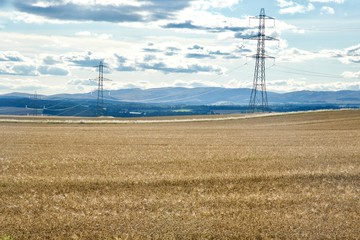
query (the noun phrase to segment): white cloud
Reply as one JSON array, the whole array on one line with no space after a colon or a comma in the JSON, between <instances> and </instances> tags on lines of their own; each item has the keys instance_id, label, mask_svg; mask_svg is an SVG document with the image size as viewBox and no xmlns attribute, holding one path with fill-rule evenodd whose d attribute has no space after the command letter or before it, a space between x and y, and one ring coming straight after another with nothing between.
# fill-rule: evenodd
<instances>
[{"instance_id":1,"label":"white cloud","mask_svg":"<svg viewBox=\"0 0 360 240\"><path fill-rule=\"evenodd\" d=\"M92 0L62 0L62 1L64 4L71 3L78 5L87 5L85 6L92 5L97 5L108 6L106 5L115 6L132 6L136 7L145 6L149 3L145 1L127 0L108 0L104 1ZM60 3L62 2L60 1L59 1ZM54 5L54 3L51 4Z\"/></svg>"},{"instance_id":2,"label":"white cloud","mask_svg":"<svg viewBox=\"0 0 360 240\"><path fill-rule=\"evenodd\" d=\"M112 38L113 37L112 34L102 34L98 35L98 37L99 39L108 40Z\"/></svg>"},{"instance_id":3,"label":"white cloud","mask_svg":"<svg viewBox=\"0 0 360 240\"><path fill-rule=\"evenodd\" d=\"M111 34L101 34L93 33L89 31L80 31L75 34L76 36L85 37L94 37L104 40L108 40L112 38L114 36Z\"/></svg>"},{"instance_id":4,"label":"white cloud","mask_svg":"<svg viewBox=\"0 0 360 240\"><path fill-rule=\"evenodd\" d=\"M342 4L346 1L344 0L309 0L309 2L318 3L333 3Z\"/></svg>"},{"instance_id":5,"label":"white cloud","mask_svg":"<svg viewBox=\"0 0 360 240\"><path fill-rule=\"evenodd\" d=\"M331 15L335 14L335 12L334 8L326 6L325 6L321 8L321 14L327 14Z\"/></svg>"},{"instance_id":6,"label":"white cloud","mask_svg":"<svg viewBox=\"0 0 360 240\"><path fill-rule=\"evenodd\" d=\"M74 35L79 36L87 36L85 37L93 36L93 34L89 31L81 31L79 32L78 32Z\"/></svg>"},{"instance_id":7,"label":"white cloud","mask_svg":"<svg viewBox=\"0 0 360 240\"><path fill-rule=\"evenodd\" d=\"M290 78L291 79L279 80L273 80L267 81L267 89L268 91L281 92L287 92L298 91L306 89L306 83L305 81L297 80Z\"/></svg>"},{"instance_id":8,"label":"white cloud","mask_svg":"<svg viewBox=\"0 0 360 240\"><path fill-rule=\"evenodd\" d=\"M195 80L191 81L187 81L177 80L171 85L178 87L192 88L203 87L221 87L225 86L219 83L207 81L197 81Z\"/></svg>"},{"instance_id":9,"label":"white cloud","mask_svg":"<svg viewBox=\"0 0 360 240\"><path fill-rule=\"evenodd\" d=\"M277 0L277 3L280 8L285 8L290 7L295 5L296 4L292 1L284 0Z\"/></svg>"},{"instance_id":10,"label":"white cloud","mask_svg":"<svg viewBox=\"0 0 360 240\"><path fill-rule=\"evenodd\" d=\"M288 92L308 90L313 91L330 91L351 90L360 90L360 81L356 82L350 82L340 81L324 83L310 83L300 79L295 79L291 78L289 79L277 80L267 81L267 87L268 91L279 92Z\"/></svg>"},{"instance_id":11,"label":"white cloud","mask_svg":"<svg viewBox=\"0 0 360 240\"><path fill-rule=\"evenodd\" d=\"M169 21L162 25L162 27L175 29L179 31L185 31L210 32L216 33L229 31L234 32L238 32L243 31L249 28L249 25L247 17L242 19L233 17L227 17L219 13L216 13L201 9L193 8L187 8L180 12L176 15L176 19Z\"/></svg>"},{"instance_id":12,"label":"white cloud","mask_svg":"<svg viewBox=\"0 0 360 240\"><path fill-rule=\"evenodd\" d=\"M66 67L58 66L54 66L40 65L36 63L16 62L11 62L9 63L1 63L0 66L0 75L26 76L45 76L43 75L50 76L66 76L70 74L70 72Z\"/></svg>"},{"instance_id":13,"label":"white cloud","mask_svg":"<svg viewBox=\"0 0 360 240\"><path fill-rule=\"evenodd\" d=\"M277 57L277 61L286 62L303 62L308 60L312 60L318 58L328 59L333 58L337 59L341 62L345 64L356 63L360 63L360 44L343 49L327 49L321 50L317 52L312 52L300 49L294 48L290 48L284 49L278 52Z\"/></svg>"},{"instance_id":14,"label":"white cloud","mask_svg":"<svg viewBox=\"0 0 360 240\"><path fill-rule=\"evenodd\" d=\"M15 9L19 12L27 14L31 16L39 16L41 19L35 19L35 21L46 21L50 19L62 21L91 22L111 22L115 23L126 22L155 22L159 20L169 19L173 18L173 15L182 10L190 7L193 0L189 0L175 1L170 4L166 1L160 0L143 0L145 1L129 0L126 1L122 0L118 1L114 0L101 1L95 0L80 0L38 1L32 1L12 0L10 2ZM33 17L29 20L27 15L18 15L18 17L22 18L23 21L34 21Z\"/></svg>"},{"instance_id":15,"label":"white cloud","mask_svg":"<svg viewBox=\"0 0 360 240\"><path fill-rule=\"evenodd\" d=\"M4 17L10 19L14 22L16 23L23 22L29 24L41 24L45 23L60 24L64 23L64 21L62 21L54 19L48 19L44 17L36 15L26 13L18 11L13 11L15 12L0 12L0 17ZM69 22L71 21L66 21Z\"/></svg>"},{"instance_id":16,"label":"white cloud","mask_svg":"<svg viewBox=\"0 0 360 240\"><path fill-rule=\"evenodd\" d=\"M302 13L306 13L315 10L315 6L314 5L310 3L307 5L303 5L293 2L294 3L286 7L280 9L279 13L282 14L289 14Z\"/></svg>"},{"instance_id":17,"label":"white cloud","mask_svg":"<svg viewBox=\"0 0 360 240\"><path fill-rule=\"evenodd\" d=\"M199 9L218 8L230 8L242 2L242 0L196 0L198 1L194 1L192 4L193 7Z\"/></svg>"},{"instance_id":18,"label":"white cloud","mask_svg":"<svg viewBox=\"0 0 360 240\"><path fill-rule=\"evenodd\" d=\"M343 72L342 75L344 78L356 79L360 79L360 70L359 72L355 72L345 71L347 72Z\"/></svg>"},{"instance_id":19,"label":"white cloud","mask_svg":"<svg viewBox=\"0 0 360 240\"><path fill-rule=\"evenodd\" d=\"M0 93L19 92L23 92L34 93L34 91L48 90L50 87L45 84L41 83L40 83L32 78L22 78L16 79L15 83L14 84L14 79L6 78L2 78L2 80L0 84Z\"/></svg>"},{"instance_id":20,"label":"white cloud","mask_svg":"<svg viewBox=\"0 0 360 240\"><path fill-rule=\"evenodd\" d=\"M339 49L323 50L318 53L325 56L327 56L337 58L343 63L345 64L354 63L360 63L360 44L356 45L355 45L348 48L337 50Z\"/></svg>"},{"instance_id":21,"label":"white cloud","mask_svg":"<svg viewBox=\"0 0 360 240\"><path fill-rule=\"evenodd\" d=\"M99 64L100 61L104 61L104 56L101 55L97 53L93 53L92 51L87 51L85 52L78 52L68 53L62 56L61 57L62 61L63 61L68 64L75 66L82 67L93 67Z\"/></svg>"},{"instance_id":22,"label":"white cloud","mask_svg":"<svg viewBox=\"0 0 360 240\"><path fill-rule=\"evenodd\" d=\"M4 52L0 52L0 62L7 62L5 61L14 62L21 62L25 61L25 57L23 55L16 51L2 51Z\"/></svg>"},{"instance_id":23,"label":"white cloud","mask_svg":"<svg viewBox=\"0 0 360 240\"><path fill-rule=\"evenodd\" d=\"M45 65L53 65L61 63L63 61L60 58L60 56L56 55L41 54L40 57L41 60L42 58L42 63Z\"/></svg>"},{"instance_id":24,"label":"white cloud","mask_svg":"<svg viewBox=\"0 0 360 240\"><path fill-rule=\"evenodd\" d=\"M41 75L64 76L68 76L70 73L68 69L63 67L55 66L39 66L37 69L37 70Z\"/></svg>"},{"instance_id":25,"label":"white cloud","mask_svg":"<svg viewBox=\"0 0 360 240\"><path fill-rule=\"evenodd\" d=\"M310 90L319 91L332 91L349 90L353 90L357 91L360 90L360 82L329 82L331 83L312 84L306 86L306 89Z\"/></svg>"},{"instance_id":26,"label":"white cloud","mask_svg":"<svg viewBox=\"0 0 360 240\"><path fill-rule=\"evenodd\" d=\"M295 48L289 48L280 51L277 58L276 57L277 61L282 62L301 62L314 59L318 57L318 54L316 53L303 50Z\"/></svg>"},{"instance_id":27,"label":"white cloud","mask_svg":"<svg viewBox=\"0 0 360 240\"><path fill-rule=\"evenodd\" d=\"M45 75L50 76L66 76L70 74L70 72L66 67L62 65L60 59L56 56L44 54L41 54L37 56L25 56L16 51L7 51L0 53L0 74L4 75L23 76L40 76Z\"/></svg>"},{"instance_id":28,"label":"white cloud","mask_svg":"<svg viewBox=\"0 0 360 240\"><path fill-rule=\"evenodd\" d=\"M17 76L15 75L28 76L35 76L39 75L37 71L37 66L33 64L21 63L10 63L12 64L6 63L8 64L0 64L0 75L12 75Z\"/></svg>"},{"instance_id":29,"label":"white cloud","mask_svg":"<svg viewBox=\"0 0 360 240\"><path fill-rule=\"evenodd\" d=\"M224 70L220 67L215 65L198 63L180 62L176 63L174 62L169 64L161 61L154 61L152 62L145 62L138 64L138 68L145 71L159 71L165 73L211 73L222 74Z\"/></svg>"},{"instance_id":30,"label":"white cloud","mask_svg":"<svg viewBox=\"0 0 360 240\"><path fill-rule=\"evenodd\" d=\"M93 87L97 86L97 82L95 80L87 79L74 79L67 82L68 85L74 85L89 86Z\"/></svg>"},{"instance_id":31,"label":"white cloud","mask_svg":"<svg viewBox=\"0 0 360 240\"><path fill-rule=\"evenodd\" d=\"M276 23L274 28L269 28L266 30L267 32L266 34L276 38L279 38L282 34L284 32L290 32L300 34L304 34L305 32L305 30L292 25L280 20L276 20ZM286 41L287 40L281 39L280 43L281 45L282 41ZM274 32L278 33L276 34L278 35L272 35Z\"/></svg>"}]
</instances>

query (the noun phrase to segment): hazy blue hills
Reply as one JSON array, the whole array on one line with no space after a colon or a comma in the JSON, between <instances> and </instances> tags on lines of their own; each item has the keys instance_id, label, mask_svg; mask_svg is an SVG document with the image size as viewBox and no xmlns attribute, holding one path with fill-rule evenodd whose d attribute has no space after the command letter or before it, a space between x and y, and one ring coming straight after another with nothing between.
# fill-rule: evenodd
<instances>
[{"instance_id":1,"label":"hazy blue hills","mask_svg":"<svg viewBox=\"0 0 360 240\"><path fill-rule=\"evenodd\" d=\"M0 115L38 115L61 116L76 116L87 117L102 116L125 117L160 116L191 115L243 113L249 111L248 106L249 98L251 93L251 89L235 89L203 87L201 88L168 88L108 90L104 91L104 106L99 108L97 101L97 92L72 94L60 94L48 96L35 94L19 93L13 93L0 95ZM269 107L269 111L279 112L327 109L354 108L360 108L360 91L297 91L299 92L281 93L268 92Z\"/></svg>"},{"instance_id":2,"label":"hazy blue hills","mask_svg":"<svg viewBox=\"0 0 360 240\"><path fill-rule=\"evenodd\" d=\"M168 104L207 105L244 105L248 104L251 89L244 89L240 88L236 89L228 88L203 87L199 88L185 88L175 87L173 88L134 89L108 90L104 90L104 99L110 101L130 102L137 103ZM268 96L269 104L360 104L360 91L296 91L298 92L280 93L268 92ZM97 98L97 92L92 93L76 94L60 94L49 96L38 95L38 98L45 100L58 100L62 99L85 100L93 100ZM10 94L0 95L1 98L32 98L34 95L22 93L12 93Z\"/></svg>"},{"instance_id":3,"label":"hazy blue hills","mask_svg":"<svg viewBox=\"0 0 360 240\"><path fill-rule=\"evenodd\" d=\"M155 103L176 104L203 105L239 105L248 104L251 91L250 89L208 88L167 88L145 89L126 89L107 92L104 94L106 98L129 102ZM268 92L268 96L269 104L287 104L291 103L296 104L311 104L328 103L335 104L360 103L360 91L297 91L299 92L281 93Z\"/></svg>"}]
</instances>

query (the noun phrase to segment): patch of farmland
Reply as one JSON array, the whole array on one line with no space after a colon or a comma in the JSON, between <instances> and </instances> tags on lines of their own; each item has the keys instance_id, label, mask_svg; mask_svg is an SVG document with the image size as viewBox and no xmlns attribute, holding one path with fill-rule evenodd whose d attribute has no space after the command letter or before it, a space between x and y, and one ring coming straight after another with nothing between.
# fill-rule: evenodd
<instances>
[{"instance_id":1,"label":"patch of farmland","mask_svg":"<svg viewBox=\"0 0 360 240\"><path fill-rule=\"evenodd\" d=\"M126 124L98 123L87 124L79 123L43 124L46 122L0 122L0 129L0 237L11 237L15 239L34 238L114 239L119 238L138 239L191 238L200 239L279 238L292 239L296 238L319 239L327 238L356 239L360 236L360 111L325 111L250 118L224 119L220 121L171 121L167 119L141 124L130 122Z\"/></svg>"}]
</instances>

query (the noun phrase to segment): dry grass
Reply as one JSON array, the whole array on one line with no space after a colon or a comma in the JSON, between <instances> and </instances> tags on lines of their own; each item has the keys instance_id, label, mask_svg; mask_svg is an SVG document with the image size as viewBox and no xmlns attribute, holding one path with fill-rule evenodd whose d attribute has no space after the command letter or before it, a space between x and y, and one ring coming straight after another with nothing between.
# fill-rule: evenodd
<instances>
[{"instance_id":1,"label":"dry grass","mask_svg":"<svg viewBox=\"0 0 360 240\"><path fill-rule=\"evenodd\" d=\"M325 239L359 239L360 232L360 111L336 111L222 121L174 123L128 124L78 124L0 123L0 238L9 239L163 239L237 239L242 238Z\"/></svg>"}]
</instances>

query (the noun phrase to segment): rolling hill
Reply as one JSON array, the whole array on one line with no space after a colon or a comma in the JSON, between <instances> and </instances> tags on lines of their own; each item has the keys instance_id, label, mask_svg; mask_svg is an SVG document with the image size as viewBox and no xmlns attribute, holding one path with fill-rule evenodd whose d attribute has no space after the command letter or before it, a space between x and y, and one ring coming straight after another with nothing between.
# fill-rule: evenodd
<instances>
[{"instance_id":1,"label":"rolling hill","mask_svg":"<svg viewBox=\"0 0 360 240\"><path fill-rule=\"evenodd\" d=\"M115 101L149 103L172 104L205 105L244 105L248 104L251 89L233 88L201 87L202 88L184 88L176 87L174 88L164 88L142 89L137 88L105 91L104 95L107 100ZM282 93L268 92L269 104L323 104L360 104L360 91L298 91L296 92ZM96 99L96 94L84 93L86 94L61 94L50 96L44 96L44 99Z\"/></svg>"}]
</instances>

